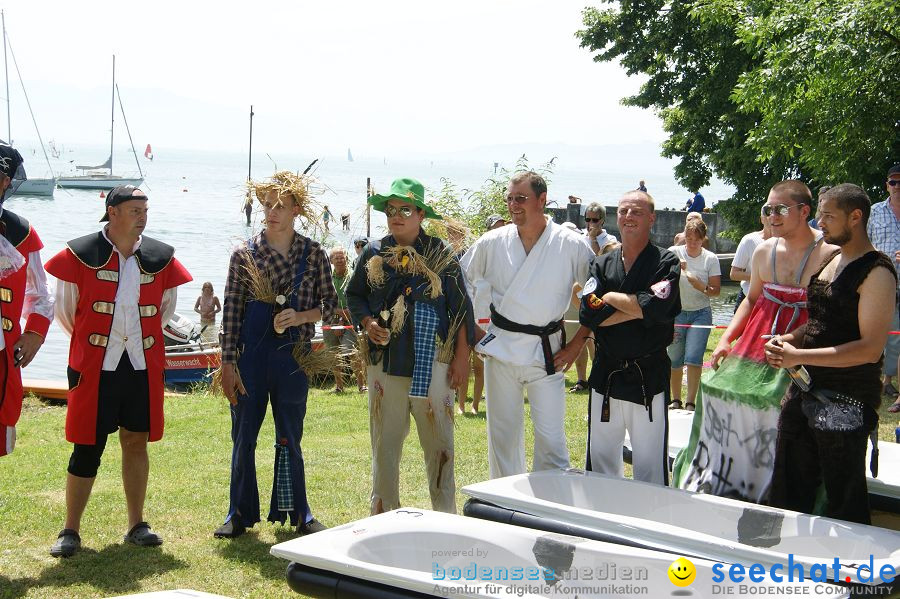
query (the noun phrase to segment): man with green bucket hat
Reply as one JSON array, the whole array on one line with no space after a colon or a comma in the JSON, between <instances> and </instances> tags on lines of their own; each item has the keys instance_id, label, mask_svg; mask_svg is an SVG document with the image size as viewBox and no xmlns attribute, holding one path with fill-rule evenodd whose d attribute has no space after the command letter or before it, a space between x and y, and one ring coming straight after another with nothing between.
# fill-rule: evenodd
<instances>
[{"instance_id":1,"label":"man with green bucket hat","mask_svg":"<svg viewBox=\"0 0 900 599\"><path fill-rule=\"evenodd\" d=\"M454 391L468 376L469 349L474 342L473 311L458 262L451 247L443 241L424 233L421 226L424 218L441 219L425 201L423 184L414 179L396 179L388 194L371 196L368 203L387 215L389 235L366 246L346 290L347 303L354 322L364 328L368 341L359 348L367 362L371 441L373 449L373 488L371 498L371 513L376 514L400 507L399 490L399 469L402 446L409 429L409 415L414 417L425 459L432 506L434 510L455 513L454 445L453 438Z\"/></svg>"}]
</instances>

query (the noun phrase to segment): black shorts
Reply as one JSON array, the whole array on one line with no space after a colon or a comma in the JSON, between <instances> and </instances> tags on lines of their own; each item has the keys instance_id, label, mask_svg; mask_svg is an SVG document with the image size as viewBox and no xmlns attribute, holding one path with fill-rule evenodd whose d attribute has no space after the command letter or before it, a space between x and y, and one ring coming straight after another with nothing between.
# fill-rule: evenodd
<instances>
[{"instance_id":1,"label":"black shorts","mask_svg":"<svg viewBox=\"0 0 900 599\"><path fill-rule=\"evenodd\" d=\"M147 370L134 371L126 350L123 354L115 371L101 371L98 396L97 427L97 434L111 434L121 427L133 432L149 432L149 398Z\"/></svg>"}]
</instances>

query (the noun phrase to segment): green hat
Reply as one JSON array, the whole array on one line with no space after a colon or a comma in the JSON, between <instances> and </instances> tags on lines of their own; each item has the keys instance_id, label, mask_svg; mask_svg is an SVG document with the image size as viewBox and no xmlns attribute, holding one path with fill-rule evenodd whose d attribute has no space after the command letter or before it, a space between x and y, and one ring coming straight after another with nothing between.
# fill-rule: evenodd
<instances>
[{"instance_id":1,"label":"green hat","mask_svg":"<svg viewBox=\"0 0 900 599\"><path fill-rule=\"evenodd\" d=\"M385 195L373 195L368 199L368 203L378 210L383 212L387 201L391 199L395 199L414 204L418 208L423 209L427 218L442 220L441 216L435 213L431 207L425 203L424 188L423 184L417 180L409 178L395 179L391 185L390 192Z\"/></svg>"}]
</instances>

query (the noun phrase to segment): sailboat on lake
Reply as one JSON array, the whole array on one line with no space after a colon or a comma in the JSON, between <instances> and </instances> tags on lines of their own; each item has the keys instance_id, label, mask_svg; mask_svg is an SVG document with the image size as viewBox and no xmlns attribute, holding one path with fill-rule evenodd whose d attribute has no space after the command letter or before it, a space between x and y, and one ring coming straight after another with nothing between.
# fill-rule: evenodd
<instances>
[{"instance_id":1,"label":"sailboat on lake","mask_svg":"<svg viewBox=\"0 0 900 599\"><path fill-rule=\"evenodd\" d=\"M56 186L56 180L40 135L35 118L32 112L32 120L50 172L51 178L26 178L24 166L20 166L13 178L10 195L23 195L46 196L52 197ZM7 48L12 56L17 72L18 68L12 48L7 36L5 25L5 14L0 10L0 20L2 20L4 60L4 69L6 88L7 120L7 138L12 145L8 73ZM20 74L19 78L29 111L31 111L30 102Z\"/></svg>"},{"instance_id":2,"label":"sailboat on lake","mask_svg":"<svg viewBox=\"0 0 900 599\"><path fill-rule=\"evenodd\" d=\"M131 143L131 137L121 100L115 80L115 56L113 56L113 70L112 103L110 135L110 156L104 163L94 166L75 166L85 174L74 176L58 177L58 187L97 190L109 190L117 186L129 184L139 186L143 181L143 174L132 142L131 150L135 157L135 162L140 173L140 177L124 177L113 174L113 147L115 111L116 100L117 96L128 135Z\"/></svg>"}]
</instances>

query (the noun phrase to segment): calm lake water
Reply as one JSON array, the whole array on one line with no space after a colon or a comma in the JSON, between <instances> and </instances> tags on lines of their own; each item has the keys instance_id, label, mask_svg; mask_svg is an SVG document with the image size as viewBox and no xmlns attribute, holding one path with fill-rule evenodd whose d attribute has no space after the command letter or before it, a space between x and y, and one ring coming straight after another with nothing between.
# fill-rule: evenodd
<instances>
[{"instance_id":1,"label":"calm lake water","mask_svg":"<svg viewBox=\"0 0 900 599\"><path fill-rule=\"evenodd\" d=\"M197 320L192 308L204 281L211 281L217 294L221 299L231 250L259 228L260 214L254 213L252 226L247 228L241 208L247 171L247 157L238 154L157 150L154 162L141 161L146 174L143 187L150 199L150 212L146 234L175 246L177 256L191 272L195 280L179 288L178 312ZM477 188L494 172L493 165L419 160L390 161L358 159L352 163L342 157L320 159L316 172L325 189L319 201L328 205L335 219L328 242L350 246L353 238L365 235L365 203L366 177L371 177L376 190L385 191L394 178L408 176L418 178L430 188L439 189L442 177L450 178L459 188ZM606 164L602 169L572 168L560 163L554 171L549 198L562 205L570 194L611 204L626 190L635 188L638 179L647 179L659 208L682 207L688 193L677 185L669 170L658 168L655 173L643 168ZM12 197L4 206L30 220L45 245L42 256L45 261L62 248L67 240L99 230L105 204L98 191L56 189L54 198ZM23 373L25 377L64 380L69 338L54 324L37 358ZM103 149L90 148L66 153L55 166L58 174L72 168L68 160L103 162ZM736 293L737 287L725 289L714 308L716 323L726 323L732 310L723 303ZM135 170L133 157L127 152L116 153L117 174L130 175ZM264 178L275 170L269 159L254 157L254 178ZM298 155L277 166L282 169L303 170L315 157ZM30 176L39 176L43 169L37 156L23 150ZM709 200L726 198L731 192L721 184L702 190ZM383 236L385 223L383 213L372 212L372 236ZM339 214L351 213L351 231L340 231Z\"/></svg>"}]
</instances>

